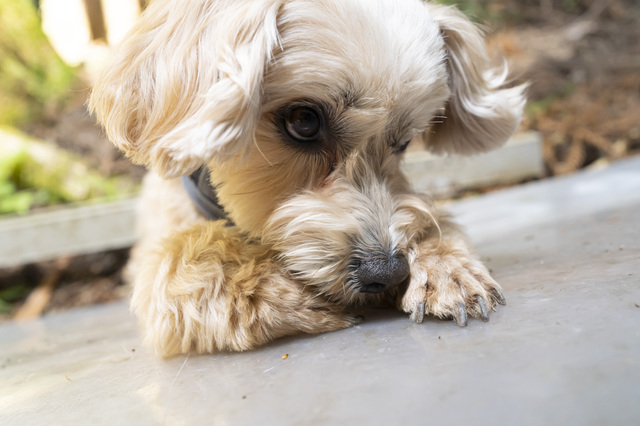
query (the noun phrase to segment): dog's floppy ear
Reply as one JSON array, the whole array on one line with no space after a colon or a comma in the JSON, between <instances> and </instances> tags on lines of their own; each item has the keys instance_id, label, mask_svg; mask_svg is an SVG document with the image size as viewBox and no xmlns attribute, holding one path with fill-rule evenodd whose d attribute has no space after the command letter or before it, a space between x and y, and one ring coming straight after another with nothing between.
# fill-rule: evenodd
<instances>
[{"instance_id":1,"label":"dog's floppy ear","mask_svg":"<svg viewBox=\"0 0 640 426\"><path fill-rule=\"evenodd\" d=\"M112 60L94 88L88 105L105 129L109 138L135 162L149 166L165 178L186 175L215 158L225 159L243 153L253 141L255 128L259 118L261 101L261 86L265 65L278 41L276 22L282 0L263 0L255 1L174 0L153 2L124 42L116 51Z\"/></svg>"},{"instance_id":2,"label":"dog's floppy ear","mask_svg":"<svg viewBox=\"0 0 640 426\"><path fill-rule=\"evenodd\" d=\"M481 31L459 11L452 7L429 4L429 10L440 28L445 44L451 96L448 101L441 121L433 126L431 131L424 134L425 141L429 149L437 153L450 153L471 154L486 151L500 146L505 143L515 130L520 121L525 102L524 86L504 88L507 70L491 68Z\"/></svg>"}]
</instances>

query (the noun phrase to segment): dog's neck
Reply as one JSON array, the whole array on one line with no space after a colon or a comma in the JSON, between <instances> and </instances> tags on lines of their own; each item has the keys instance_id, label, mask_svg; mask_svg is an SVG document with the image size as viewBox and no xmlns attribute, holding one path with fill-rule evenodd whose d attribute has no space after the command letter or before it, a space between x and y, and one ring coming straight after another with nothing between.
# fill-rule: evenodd
<instances>
[{"instance_id":1,"label":"dog's neck","mask_svg":"<svg viewBox=\"0 0 640 426\"><path fill-rule=\"evenodd\" d=\"M199 213L211 220L226 220L228 225L234 225L220 204L214 187L210 184L210 175L207 166L203 166L190 175L181 177L183 184L189 196L193 202Z\"/></svg>"}]
</instances>

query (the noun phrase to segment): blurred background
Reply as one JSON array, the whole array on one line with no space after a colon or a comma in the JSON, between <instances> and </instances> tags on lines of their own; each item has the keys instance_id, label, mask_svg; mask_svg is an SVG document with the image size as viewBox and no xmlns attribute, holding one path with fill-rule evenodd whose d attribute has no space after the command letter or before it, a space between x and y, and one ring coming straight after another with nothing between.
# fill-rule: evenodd
<instances>
[{"instance_id":1,"label":"blurred background","mask_svg":"<svg viewBox=\"0 0 640 426\"><path fill-rule=\"evenodd\" d=\"M108 57L110 48L118 44L147 4L142 0L0 0L0 321L38 317L49 312L121 299L129 294L121 275L133 238L133 206L144 170L123 158L106 139L85 106L90 87ZM515 81L530 81L529 102L520 131L537 135L534 152L526 160L541 165L526 173L490 181L471 179L438 194L440 199L465 197L534 180L573 173L584 168L606 167L611 161L640 153L640 3L635 0L470 0L455 2L441 1L456 5L487 30L489 51L497 58L506 53ZM409 154L422 159L414 146Z\"/></svg>"}]
</instances>

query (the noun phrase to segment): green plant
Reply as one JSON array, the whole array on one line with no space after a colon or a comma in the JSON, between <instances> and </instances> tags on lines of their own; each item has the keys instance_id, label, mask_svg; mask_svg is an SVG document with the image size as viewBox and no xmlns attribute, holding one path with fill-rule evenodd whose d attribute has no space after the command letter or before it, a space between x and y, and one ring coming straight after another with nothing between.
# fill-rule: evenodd
<instances>
[{"instance_id":1,"label":"green plant","mask_svg":"<svg viewBox=\"0 0 640 426\"><path fill-rule=\"evenodd\" d=\"M136 185L127 179L118 177L106 178L91 169L78 157L51 144L31 138L14 129L0 127L0 213L24 213L36 206L44 206L64 202L84 201L93 198L114 196L135 191Z\"/></svg>"},{"instance_id":2,"label":"green plant","mask_svg":"<svg viewBox=\"0 0 640 426\"><path fill-rule=\"evenodd\" d=\"M42 30L40 20L33 2L29 0L0 0L0 124L20 126L40 120L58 109L70 98L71 88L75 82L75 70L63 62L53 49Z\"/></svg>"}]
</instances>

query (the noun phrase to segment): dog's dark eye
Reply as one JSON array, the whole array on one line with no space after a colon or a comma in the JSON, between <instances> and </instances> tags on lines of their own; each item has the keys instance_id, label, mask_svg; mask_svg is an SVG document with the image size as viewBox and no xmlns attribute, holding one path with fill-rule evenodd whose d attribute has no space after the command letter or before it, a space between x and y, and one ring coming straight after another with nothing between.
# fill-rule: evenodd
<instances>
[{"instance_id":1,"label":"dog's dark eye","mask_svg":"<svg viewBox=\"0 0 640 426\"><path fill-rule=\"evenodd\" d=\"M290 109L285 113L283 118L284 122L284 127L289 136L293 138L295 141L304 143L316 141L322 132L322 121L319 112L314 108L306 106L298 106Z\"/></svg>"},{"instance_id":2,"label":"dog's dark eye","mask_svg":"<svg viewBox=\"0 0 640 426\"><path fill-rule=\"evenodd\" d=\"M409 145L411 141L412 140L408 140L398 145L395 151L397 153L401 153L405 151Z\"/></svg>"}]
</instances>

